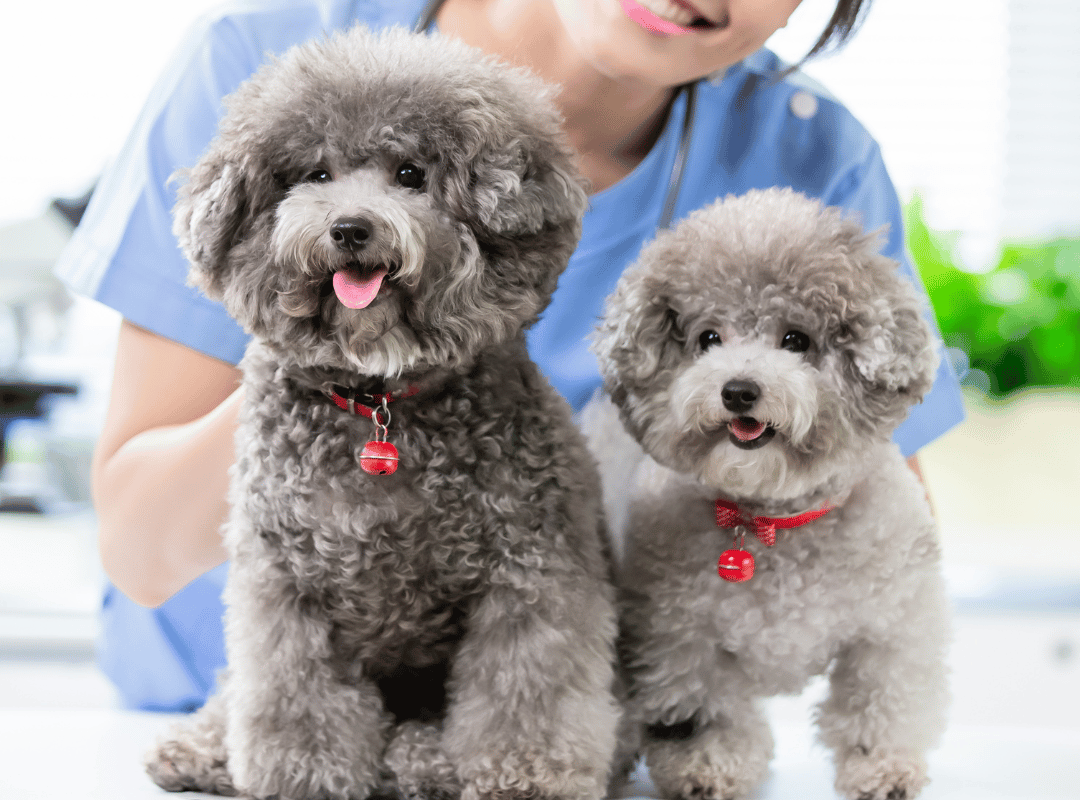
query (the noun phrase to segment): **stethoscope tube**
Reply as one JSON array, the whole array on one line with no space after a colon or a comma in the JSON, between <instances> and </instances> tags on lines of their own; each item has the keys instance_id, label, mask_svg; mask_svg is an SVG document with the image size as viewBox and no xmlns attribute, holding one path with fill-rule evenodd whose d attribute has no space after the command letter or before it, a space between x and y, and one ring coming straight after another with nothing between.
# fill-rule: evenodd
<instances>
[{"instance_id":1,"label":"stethoscope tube","mask_svg":"<svg viewBox=\"0 0 1080 800\"><path fill-rule=\"evenodd\" d=\"M694 122L696 101L696 83L687 83L677 89L676 100L679 92L685 96L685 106L679 145L657 226L657 230L667 229L672 223L689 156ZM422 33L428 30L434 22L438 11L446 0L429 0L422 10L413 28L414 32Z\"/></svg>"}]
</instances>

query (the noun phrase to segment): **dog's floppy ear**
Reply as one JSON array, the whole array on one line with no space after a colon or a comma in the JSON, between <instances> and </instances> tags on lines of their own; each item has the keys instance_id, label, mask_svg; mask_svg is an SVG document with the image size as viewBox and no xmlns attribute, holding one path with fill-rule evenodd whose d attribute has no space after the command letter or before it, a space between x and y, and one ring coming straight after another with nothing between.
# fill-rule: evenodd
<instances>
[{"instance_id":1,"label":"dog's floppy ear","mask_svg":"<svg viewBox=\"0 0 1080 800\"><path fill-rule=\"evenodd\" d=\"M240 240L257 198L253 183L240 163L226 158L215 149L211 149L191 170L179 173L175 177L187 179L180 187L174 211L173 231L190 263L189 281L213 299L222 299L230 252Z\"/></svg>"},{"instance_id":2,"label":"dog's floppy ear","mask_svg":"<svg viewBox=\"0 0 1080 800\"><path fill-rule=\"evenodd\" d=\"M569 154L549 143L529 142L518 139L510 147L486 150L471 165L468 191L463 198L469 209L468 216L489 233L508 237L537 234L545 228L560 227L570 223L576 226L585 212L587 200L584 182L572 165Z\"/></svg>"},{"instance_id":3,"label":"dog's floppy ear","mask_svg":"<svg viewBox=\"0 0 1080 800\"><path fill-rule=\"evenodd\" d=\"M677 313L662 287L638 266L628 269L607 301L604 316L592 339L592 348L598 359L606 390L619 406L628 395L637 394L650 385L658 375L676 366L684 350L686 338L679 324Z\"/></svg>"},{"instance_id":4,"label":"dog's floppy ear","mask_svg":"<svg viewBox=\"0 0 1080 800\"><path fill-rule=\"evenodd\" d=\"M903 396L910 403L918 402L932 387L939 359L934 336L918 295L912 285L897 274L893 262L881 256L875 256L888 265L878 273L884 278L875 282L876 297L845 322L843 350L847 360L849 373L871 393Z\"/></svg>"}]
</instances>

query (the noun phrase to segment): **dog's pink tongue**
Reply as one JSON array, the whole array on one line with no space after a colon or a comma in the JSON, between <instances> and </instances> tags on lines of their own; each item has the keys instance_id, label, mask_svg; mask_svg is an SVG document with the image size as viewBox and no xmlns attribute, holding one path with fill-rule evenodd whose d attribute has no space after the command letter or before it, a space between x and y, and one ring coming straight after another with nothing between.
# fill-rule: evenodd
<instances>
[{"instance_id":1,"label":"dog's pink tongue","mask_svg":"<svg viewBox=\"0 0 1080 800\"><path fill-rule=\"evenodd\" d=\"M364 278L356 271L350 268L339 269L333 276L333 288L340 302L350 309L365 309L375 298L379 291L383 280L388 273L386 268L380 267Z\"/></svg>"},{"instance_id":2,"label":"dog's pink tongue","mask_svg":"<svg viewBox=\"0 0 1080 800\"><path fill-rule=\"evenodd\" d=\"M729 424L730 429L735 436L742 441L751 441L761 436L767 427L765 423L749 418L737 418L732 420Z\"/></svg>"}]
</instances>

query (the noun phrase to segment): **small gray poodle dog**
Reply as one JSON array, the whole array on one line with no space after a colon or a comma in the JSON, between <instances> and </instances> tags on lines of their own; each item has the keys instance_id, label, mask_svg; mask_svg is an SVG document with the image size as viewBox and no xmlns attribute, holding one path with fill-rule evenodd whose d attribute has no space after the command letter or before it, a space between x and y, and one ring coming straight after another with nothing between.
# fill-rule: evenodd
<instances>
[{"instance_id":1,"label":"small gray poodle dog","mask_svg":"<svg viewBox=\"0 0 1080 800\"><path fill-rule=\"evenodd\" d=\"M745 797L766 775L774 743L761 705L767 696L801 692L812 676L827 674L830 691L815 713L820 738L834 753L837 791L849 798L912 799L926 782L925 754L943 731L948 693L945 660L950 626L936 528L924 490L889 436L932 385L938 358L916 291L856 221L790 190L773 189L716 202L655 239L623 277L610 299L594 344L609 394L627 430L645 451L630 504L618 575L622 602L621 652L629 685L626 717L661 796L691 800Z\"/></svg>"},{"instance_id":2,"label":"small gray poodle dog","mask_svg":"<svg viewBox=\"0 0 1080 800\"><path fill-rule=\"evenodd\" d=\"M612 691L617 623L596 467L566 405L527 356L523 331L544 308L578 240L586 196L547 89L535 79L442 37L358 29L294 49L258 72L231 97L218 135L180 190L175 227L197 285L224 304L254 337L242 363L244 394L225 540L232 562L225 592L228 670L211 702L148 756L148 771L161 787L284 800L360 800L373 796L474 800L524 798L595 800L603 795L620 712Z\"/></svg>"}]
</instances>

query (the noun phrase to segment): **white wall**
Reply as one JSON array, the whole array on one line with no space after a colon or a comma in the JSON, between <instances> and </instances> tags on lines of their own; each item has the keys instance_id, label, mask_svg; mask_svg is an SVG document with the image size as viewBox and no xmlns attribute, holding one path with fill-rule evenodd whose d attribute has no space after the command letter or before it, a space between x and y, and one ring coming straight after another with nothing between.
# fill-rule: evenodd
<instances>
[{"instance_id":1,"label":"white wall","mask_svg":"<svg viewBox=\"0 0 1080 800\"><path fill-rule=\"evenodd\" d=\"M820 81L855 113L881 144L886 163L903 199L917 191L924 197L930 222L939 228L966 232L963 248L974 268L991 258L1001 226L1007 102L1007 0L874 0L863 26L847 47L834 56L810 62L805 71ZM784 57L795 61L806 51L829 18L834 4L831 0L804 0L787 27L769 42Z\"/></svg>"},{"instance_id":2,"label":"white wall","mask_svg":"<svg viewBox=\"0 0 1080 800\"><path fill-rule=\"evenodd\" d=\"M53 0L46 4L22 0L5 1L0 32L0 102L4 122L0 129L0 168L4 189L0 194L0 224L38 216L53 196L81 196L121 146L153 84L192 20L217 0Z\"/></svg>"},{"instance_id":3,"label":"white wall","mask_svg":"<svg viewBox=\"0 0 1080 800\"><path fill-rule=\"evenodd\" d=\"M1064 0L874 0L864 26L849 46L836 56L813 62L805 69L848 104L879 140L893 177L905 199L917 190L926 198L929 221L937 228L962 231L961 252L974 270L990 267L1001 237L1047 237L1060 234L1080 235L1080 2ZM787 58L796 59L804 53L831 13L832 0L804 0L789 26L770 43Z\"/></svg>"},{"instance_id":4,"label":"white wall","mask_svg":"<svg viewBox=\"0 0 1080 800\"><path fill-rule=\"evenodd\" d=\"M1036 236L1057 233L1080 233L1080 4L1074 0L1010 0L1008 95L1009 112L1005 143L1003 220L1006 234Z\"/></svg>"}]
</instances>

